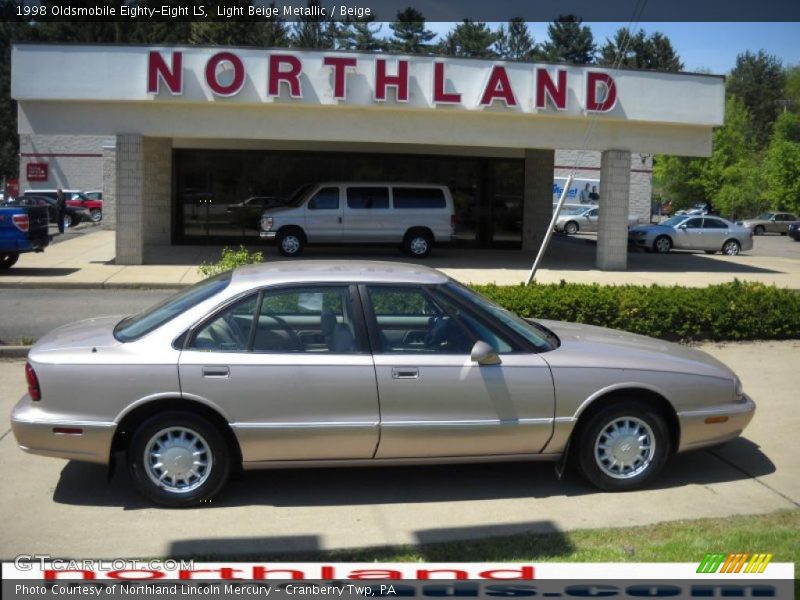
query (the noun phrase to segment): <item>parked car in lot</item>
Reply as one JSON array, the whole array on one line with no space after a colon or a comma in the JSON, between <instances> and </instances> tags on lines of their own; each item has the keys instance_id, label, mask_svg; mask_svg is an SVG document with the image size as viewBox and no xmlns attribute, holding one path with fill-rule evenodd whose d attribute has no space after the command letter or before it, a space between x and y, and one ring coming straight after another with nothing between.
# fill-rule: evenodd
<instances>
[{"instance_id":1,"label":"parked car in lot","mask_svg":"<svg viewBox=\"0 0 800 600\"><path fill-rule=\"evenodd\" d=\"M568 207L564 206L555 225L555 231L569 235L573 235L581 231L597 231L600 211L599 207L594 206ZM632 227L638 225L638 218L634 215L628 215L628 227Z\"/></svg>"},{"instance_id":2,"label":"parked car in lot","mask_svg":"<svg viewBox=\"0 0 800 600\"><path fill-rule=\"evenodd\" d=\"M789 226L788 235L795 241L800 241L800 223L796 223Z\"/></svg>"},{"instance_id":3,"label":"parked car in lot","mask_svg":"<svg viewBox=\"0 0 800 600\"><path fill-rule=\"evenodd\" d=\"M100 190L91 190L83 192L86 197L91 200L99 201L103 201L103 192Z\"/></svg>"},{"instance_id":4,"label":"parked car in lot","mask_svg":"<svg viewBox=\"0 0 800 600\"><path fill-rule=\"evenodd\" d=\"M800 224L800 219L794 214L782 212L765 212L752 219L737 222L737 224L751 229L755 235L762 235L766 233L778 233L785 236L788 232L791 224Z\"/></svg>"},{"instance_id":5,"label":"parked car in lot","mask_svg":"<svg viewBox=\"0 0 800 600\"><path fill-rule=\"evenodd\" d=\"M357 182L330 182L306 186L295 193L291 202L286 206L270 208L261 213L260 238L276 241L279 251L285 256L298 256L307 244L325 243L376 244L400 244L405 252L415 258L427 257L435 243L450 242L455 232L455 216L452 196L447 186L429 184Z\"/></svg>"},{"instance_id":6,"label":"parked car in lot","mask_svg":"<svg viewBox=\"0 0 800 600\"><path fill-rule=\"evenodd\" d=\"M700 216L708 214L709 211L707 203L701 202L702 203L697 203L686 209L682 209L675 211L675 216L690 215L698 215Z\"/></svg>"},{"instance_id":7,"label":"parked car in lot","mask_svg":"<svg viewBox=\"0 0 800 600\"><path fill-rule=\"evenodd\" d=\"M117 451L124 451L133 483L149 499L170 506L190 506L216 495L234 469L412 464L522 460L560 461L568 451L587 480L603 490L631 490L652 482L671 454L720 444L741 434L756 409L733 371L700 350L614 330L560 322L521 319L437 271L409 264L362 261L300 261L251 265L207 279L134 316L95 318L61 327L43 337L31 348L25 370L29 390L12 411L11 422L18 445L30 453L107 464Z\"/></svg>"},{"instance_id":8,"label":"parked car in lot","mask_svg":"<svg viewBox=\"0 0 800 600\"><path fill-rule=\"evenodd\" d=\"M90 216L91 222L100 222L102 219L103 201L88 198L81 190L63 190L66 205L87 210ZM44 196L50 198L55 201L57 197L57 190L26 190L23 195L29 195Z\"/></svg>"},{"instance_id":9,"label":"parked car in lot","mask_svg":"<svg viewBox=\"0 0 800 600\"><path fill-rule=\"evenodd\" d=\"M30 195L26 194L21 197L18 201L19 205L34 206L47 206L50 223L57 223L58 215L58 211L55 199L47 196ZM66 205L64 216L64 227L68 228L76 226L82 222L88 222L92 220L89 211L84 208L79 208L74 206Z\"/></svg>"},{"instance_id":10,"label":"parked car in lot","mask_svg":"<svg viewBox=\"0 0 800 600\"><path fill-rule=\"evenodd\" d=\"M658 224L639 226L629 229L628 242L637 247L661 253L667 253L674 249L706 251L709 255L719 251L727 255L737 255L742 251L752 250L753 244L753 232L749 229L735 224L719 217L709 216L676 215Z\"/></svg>"},{"instance_id":11,"label":"parked car in lot","mask_svg":"<svg viewBox=\"0 0 800 600\"><path fill-rule=\"evenodd\" d=\"M17 262L21 253L32 252L42 252L49 244L51 240L48 229L48 211L45 207L27 206L15 202L0 204L0 270L10 269Z\"/></svg>"}]
</instances>

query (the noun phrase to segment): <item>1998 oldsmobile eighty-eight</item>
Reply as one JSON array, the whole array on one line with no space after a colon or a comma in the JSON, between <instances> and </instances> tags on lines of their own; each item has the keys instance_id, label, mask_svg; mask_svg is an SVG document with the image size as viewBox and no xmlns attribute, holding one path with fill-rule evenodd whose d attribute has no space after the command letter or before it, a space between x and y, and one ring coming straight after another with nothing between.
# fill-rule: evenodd
<instances>
[{"instance_id":1,"label":"1998 oldsmobile eighty-eight","mask_svg":"<svg viewBox=\"0 0 800 600\"><path fill-rule=\"evenodd\" d=\"M567 451L585 477L599 488L612 491L634 489L650 483L673 453L716 445L740 435L756 409L731 369L698 350L620 331L558 322L523 320L432 269L398 263L315 261L251 265L204 281L135 316L98 318L61 327L41 339L31 350L25 369L29 388L12 413L12 427L20 447L31 453L106 464L117 451L125 451L131 477L141 492L157 503L174 506L193 505L218 493L234 469L562 459Z\"/></svg>"}]
</instances>

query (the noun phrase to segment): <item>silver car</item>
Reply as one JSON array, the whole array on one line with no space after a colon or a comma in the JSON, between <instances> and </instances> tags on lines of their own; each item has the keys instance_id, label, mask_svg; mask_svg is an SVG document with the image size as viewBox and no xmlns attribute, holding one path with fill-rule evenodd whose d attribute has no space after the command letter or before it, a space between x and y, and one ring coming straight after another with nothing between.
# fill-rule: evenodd
<instances>
[{"instance_id":1,"label":"silver car","mask_svg":"<svg viewBox=\"0 0 800 600\"><path fill-rule=\"evenodd\" d=\"M598 227L600 210L598 206L585 205L587 206L564 206L555 225L555 231L569 235L573 235L581 231L597 231ZM628 219L628 226L631 227L638 225L638 217L629 214Z\"/></svg>"},{"instance_id":2,"label":"silver car","mask_svg":"<svg viewBox=\"0 0 800 600\"><path fill-rule=\"evenodd\" d=\"M193 505L217 494L235 469L450 463L481 461L561 461L569 454L589 481L603 490L630 490L650 483L673 453L717 445L740 435L756 409L731 369L698 350L624 332L559 322L523 320L435 270L406 264L359 261L298 262L246 266L204 281L135 316L97 318L62 327L42 338L31 350L25 369L29 390L12 411L12 430L21 449L35 454L107 464L118 451L124 451L133 483L150 500L169 506Z\"/></svg>"},{"instance_id":3,"label":"silver car","mask_svg":"<svg viewBox=\"0 0 800 600\"><path fill-rule=\"evenodd\" d=\"M676 215L658 224L634 227L629 230L628 241L632 245L660 253L667 253L674 249L703 251L710 255L719 252L732 256L737 255L742 251L749 251L753 248L752 230L719 217L709 216Z\"/></svg>"}]
</instances>

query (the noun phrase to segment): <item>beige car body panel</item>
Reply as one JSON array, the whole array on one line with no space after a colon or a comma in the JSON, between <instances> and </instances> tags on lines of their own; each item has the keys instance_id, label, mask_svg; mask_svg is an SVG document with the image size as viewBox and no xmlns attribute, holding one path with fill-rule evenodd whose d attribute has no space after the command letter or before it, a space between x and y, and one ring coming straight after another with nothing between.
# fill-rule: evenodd
<instances>
[{"instance_id":1,"label":"beige car body panel","mask_svg":"<svg viewBox=\"0 0 800 600\"><path fill-rule=\"evenodd\" d=\"M121 317L105 317L71 324L49 333L33 346L28 358L40 381L42 400L35 402L26 394L13 410L11 421L18 444L30 453L108 464L116 426L135 408L164 399L182 399L197 402L217 412L227 422L241 447L244 468L299 466L402 464L521 460L555 460L562 456L580 414L609 392L629 389L653 391L670 403L679 424L678 451L712 445L738 436L752 417L756 406L746 395L736 396L736 377L726 366L698 350L628 333L583 325L541 321L560 338L560 346L547 352L502 354L500 365L479 365L463 355L306 354L222 353L175 349L172 342L221 306L251 290L281 285L317 283L443 285L451 281L439 272L414 265L360 261L301 261L248 266L237 270L227 288L133 342L120 343L111 332ZM707 416L729 416L726 423L706 424ZM56 433L58 427L81 428L80 435Z\"/></svg>"}]
</instances>

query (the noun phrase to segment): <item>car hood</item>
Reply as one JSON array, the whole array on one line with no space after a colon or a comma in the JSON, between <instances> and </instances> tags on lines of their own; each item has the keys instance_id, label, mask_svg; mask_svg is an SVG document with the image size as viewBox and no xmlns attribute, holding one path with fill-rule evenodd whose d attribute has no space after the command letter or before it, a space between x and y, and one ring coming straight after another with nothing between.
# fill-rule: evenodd
<instances>
[{"instance_id":1,"label":"car hood","mask_svg":"<svg viewBox=\"0 0 800 600\"><path fill-rule=\"evenodd\" d=\"M73 352L80 350L116 346L121 343L114 338L113 331L115 326L123 317L122 315L93 318L74 322L51 331L37 341L31 349L30 356L34 358L38 354L68 351Z\"/></svg>"},{"instance_id":2,"label":"car hood","mask_svg":"<svg viewBox=\"0 0 800 600\"><path fill-rule=\"evenodd\" d=\"M555 333L561 341L560 349L542 355L549 363L551 355L561 367L574 362L576 366L587 366L688 373L692 374L734 379L735 375L726 365L708 354L692 347L618 330L582 324L544 320L536 320Z\"/></svg>"},{"instance_id":3,"label":"car hood","mask_svg":"<svg viewBox=\"0 0 800 600\"><path fill-rule=\"evenodd\" d=\"M629 233L643 232L662 231L668 231L672 229L669 227L657 224L652 224L650 225L640 225L633 227L629 228Z\"/></svg>"},{"instance_id":4,"label":"car hood","mask_svg":"<svg viewBox=\"0 0 800 600\"><path fill-rule=\"evenodd\" d=\"M291 210L295 210L299 208L298 206L292 206L288 205L284 206L278 205L276 206L268 206L263 210L262 215L269 216L283 212Z\"/></svg>"},{"instance_id":5,"label":"car hood","mask_svg":"<svg viewBox=\"0 0 800 600\"><path fill-rule=\"evenodd\" d=\"M750 226L758 224L765 224L769 222L769 221L757 219L747 219L737 222L744 226Z\"/></svg>"}]
</instances>

